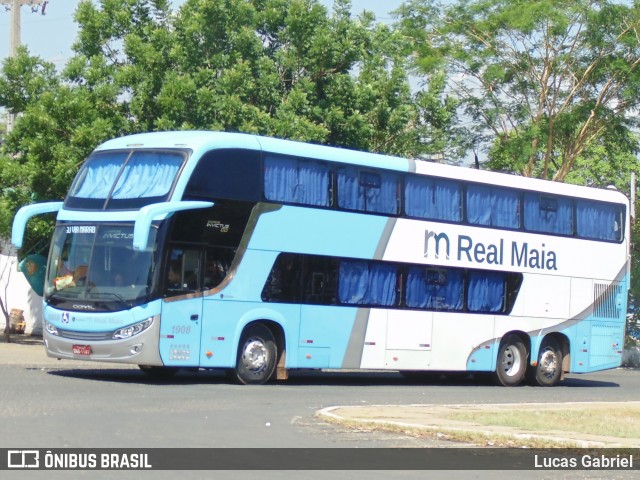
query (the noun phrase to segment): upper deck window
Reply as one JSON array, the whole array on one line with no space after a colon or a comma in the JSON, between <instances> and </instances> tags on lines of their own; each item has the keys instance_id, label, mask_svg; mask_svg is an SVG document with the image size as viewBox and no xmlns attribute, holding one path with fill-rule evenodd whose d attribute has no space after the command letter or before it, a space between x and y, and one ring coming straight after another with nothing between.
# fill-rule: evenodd
<instances>
[{"instance_id":1,"label":"upper deck window","mask_svg":"<svg viewBox=\"0 0 640 480\"><path fill-rule=\"evenodd\" d=\"M69 195L76 198L106 199L114 184L122 167L129 155L129 152L110 152L110 153L94 155L88 159L82 168L70 190Z\"/></svg>"},{"instance_id":2,"label":"upper deck window","mask_svg":"<svg viewBox=\"0 0 640 480\"><path fill-rule=\"evenodd\" d=\"M263 192L261 165L261 151L246 149L214 149L204 154L196 166L185 189L184 199L204 199L216 201L221 199L251 202L261 201Z\"/></svg>"},{"instance_id":3,"label":"upper deck window","mask_svg":"<svg viewBox=\"0 0 640 480\"><path fill-rule=\"evenodd\" d=\"M398 185L398 177L395 173L382 171L370 171L362 170L352 167L340 167L337 174L338 198L338 206L345 209L395 215L399 212Z\"/></svg>"},{"instance_id":4,"label":"upper deck window","mask_svg":"<svg viewBox=\"0 0 640 480\"><path fill-rule=\"evenodd\" d=\"M122 170L112 195L113 199L140 198L166 196L170 190L183 161L183 155L151 152L134 152Z\"/></svg>"},{"instance_id":5,"label":"upper deck window","mask_svg":"<svg viewBox=\"0 0 640 480\"><path fill-rule=\"evenodd\" d=\"M405 194L405 210L407 215L420 218L456 222L460 222L462 219L461 198L461 185L457 182L441 179L434 179L426 177L413 176L406 179Z\"/></svg>"},{"instance_id":6,"label":"upper deck window","mask_svg":"<svg viewBox=\"0 0 640 480\"><path fill-rule=\"evenodd\" d=\"M328 166L322 163L286 157L267 156L264 163L264 194L268 200L294 203L317 206L330 206L330 174Z\"/></svg>"},{"instance_id":7,"label":"upper deck window","mask_svg":"<svg viewBox=\"0 0 640 480\"><path fill-rule=\"evenodd\" d=\"M106 200L116 200L108 206L116 208L136 208L153 201L160 201L167 198L186 156L182 152L139 150L125 151L98 152L92 155L83 166L72 186L67 201L67 206L85 208L104 208Z\"/></svg>"},{"instance_id":8,"label":"upper deck window","mask_svg":"<svg viewBox=\"0 0 640 480\"><path fill-rule=\"evenodd\" d=\"M467 217L469 223L475 225L481 225L516 229L520 227L520 197L518 191L483 185L468 185L466 193Z\"/></svg>"},{"instance_id":9,"label":"upper deck window","mask_svg":"<svg viewBox=\"0 0 640 480\"><path fill-rule=\"evenodd\" d=\"M573 235L573 204L570 199L535 193L525 193L524 198L525 203L524 212L524 225L526 230L536 232L569 235Z\"/></svg>"},{"instance_id":10,"label":"upper deck window","mask_svg":"<svg viewBox=\"0 0 640 480\"><path fill-rule=\"evenodd\" d=\"M622 208L620 205L597 202L585 200L578 200L576 209L577 215L577 233L580 237L599 240L618 241L622 239Z\"/></svg>"}]
</instances>

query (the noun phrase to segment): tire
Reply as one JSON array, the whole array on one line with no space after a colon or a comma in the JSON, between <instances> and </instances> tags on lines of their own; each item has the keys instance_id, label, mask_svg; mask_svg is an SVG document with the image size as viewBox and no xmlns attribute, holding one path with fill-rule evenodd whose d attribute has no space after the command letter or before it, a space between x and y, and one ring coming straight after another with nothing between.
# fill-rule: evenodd
<instances>
[{"instance_id":1,"label":"tire","mask_svg":"<svg viewBox=\"0 0 640 480\"><path fill-rule=\"evenodd\" d=\"M497 365L495 374L498 384L505 386L517 386L524 380L527 367L527 350L521 339L516 335L509 335L503 339L500 346L497 359Z\"/></svg>"},{"instance_id":2,"label":"tire","mask_svg":"<svg viewBox=\"0 0 640 480\"><path fill-rule=\"evenodd\" d=\"M549 387L557 385L562 378L563 360L563 353L558 341L553 338L545 338L542 342L538 356L537 367L529 367L527 374L527 379L530 384L537 386Z\"/></svg>"},{"instance_id":3,"label":"tire","mask_svg":"<svg viewBox=\"0 0 640 480\"><path fill-rule=\"evenodd\" d=\"M258 385L263 384L269 381L275 373L277 358L277 349L275 337L269 328L262 324L254 324L249 326L243 331L238 347L236 366L230 373L233 379L241 384L250 385Z\"/></svg>"},{"instance_id":4,"label":"tire","mask_svg":"<svg viewBox=\"0 0 640 480\"><path fill-rule=\"evenodd\" d=\"M138 365L139 369L147 375L153 378L160 379L173 377L180 369L179 367L164 367L156 366Z\"/></svg>"}]
</instances>

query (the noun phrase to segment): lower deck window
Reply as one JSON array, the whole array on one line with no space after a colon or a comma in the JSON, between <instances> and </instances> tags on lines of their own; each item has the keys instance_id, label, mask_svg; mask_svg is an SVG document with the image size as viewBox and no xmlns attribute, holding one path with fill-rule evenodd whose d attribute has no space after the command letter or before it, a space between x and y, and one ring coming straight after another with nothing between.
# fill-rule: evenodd
<instances>
[{"instance_id":1,"label":"lower deck window","mask_svg":"<svg viewBox=\"0 0 640 480\"><path fill-rule=\"evenodd\" d=\"M356 259L344 259L320 256L283 253L277 259L262 292L263 302L296 303L320 305L335 305L416 309L435 311L464 311L476 313L508 314L516 300L522 280L522 274L459 268L449 268Z\"/></svg>"},{"instance_id":2,"label":"lower deck window","mask_svg":"<svg viewBox=\"0 0 640 480\"><path fill-rule=\"evenodd\" d=\"M407 307L434 310L463 310L463 278L461 270L429 268L414 266L408 268L406 286L406 303Z\"/></svg>"},{"instance_id":3,"label":"lower deck window","mask_svg":"<svg viewBox=\"0 0 640 480\"><path fill-rule=\"evenodd\" d=\"M344 260L340 262L339 279L339 302L343 304L392 306L396 304L397 296L396 288L398 271L396 265L355 260Z\"/></svg>"},{"instance_id":4,"label":"lower deck window","mask_svg":"<svg viewBox=\"0 0 640 480\"><path fill-rule=\"evenodd\" d=\"M506 281L505 274L501 272L478 272L474 271L469 273L468 280L468 292L467 297L468 309L472 312L482 312L493 313L502 312L504 309L506 294Z\"/></svg>"}]
</instances>

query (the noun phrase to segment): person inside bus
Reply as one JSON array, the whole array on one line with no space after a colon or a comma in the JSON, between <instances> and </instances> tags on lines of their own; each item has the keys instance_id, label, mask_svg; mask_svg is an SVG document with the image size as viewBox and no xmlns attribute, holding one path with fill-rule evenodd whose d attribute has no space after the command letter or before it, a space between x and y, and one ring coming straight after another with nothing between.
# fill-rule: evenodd
<instances>
[{"instance_id":1,"label":"person inside bus","mask_svg":"<svg viewBox=\"0 0 640 480\"><path fill-rule=\"evenodd\" d=\"M183 287L181 280L180 267L177 265L170 265L167 276L167 290L181 290Z\"/></svg>"},{"instance_id":2,"label":"person inside bus","mask_svg":"<svg viewBox=\"0 0 640 480\"><path fill-rule=\"evenodd\" d=\"M269 282L270 286L270 295L273 300L280 301L290 302L298 300L300 283L299 276L300 267L298 258L291 254L282 254L278 259L275 267L272 272Z\"/></svg>"}]
</instances>

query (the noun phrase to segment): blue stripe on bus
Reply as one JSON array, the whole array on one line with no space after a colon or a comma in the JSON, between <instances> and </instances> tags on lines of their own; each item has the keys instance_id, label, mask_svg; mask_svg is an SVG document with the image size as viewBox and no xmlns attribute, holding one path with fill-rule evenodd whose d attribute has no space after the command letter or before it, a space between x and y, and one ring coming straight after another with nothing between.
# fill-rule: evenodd
<instances>
[{"instance_id":1,"label":"blue stripe on bus","mask_svg":"<svg viewBox=\"0 0 640 480\"><path fill-rule=\"evenodd\" d=\"M328 306L303 305L301 309L302 315L300 327L299 350L297 368L342 368L345 355L357 313L359 309L347 307L339 308Z\"/></svg>"},{"instance_id":2,"label":"blue stripe on bus","mask_svg":"<svg viewBox=\"0 0 640 480\"><path fill-rule=\"evenodd\" d=\"M309 209L288 206L284 206L280 209L262 215L249 244L250 249L268 250L359 258L374 259L388 221L387 217L325 210L317 210L313 212L313 221L309 221Z\"/></svg>"},{"instance_id":3,"label":"blue stripe on bus","mask_svg":"<svg viewBox=\"0 0 640 480\"><path fill-rule=\"evenodd\" d=\"M621 359L624 342L624 324L604 321L590 317L586 319L570 321L573 325L556 331L553 327L545 328L541 336L530 334L531 344L530 359L538 359L541 341L548 334L556 332L566 336L571 345L570 368L570 373L586 373L620 366ZM500 343L499 338L484 343L469 356L466 367L467 371L492 371L496 370L498 352Z\"/></svg>"},{"instance_id":4,"label":"blue stripe on bus","mask_svg":"<svg viewBox=\"0 0 640 480\"><path fill-rule=\"evenodd\" d=\"M202 331L202 345L200 357L200 366L204 368L231 367L235 365L237 349L242 331L249 323L269 321L279 324L286 333L286 368L341 368L358 308L339 308L327 306L276 304L264 304L256 302L245 302L225 301L226 296L222 299L210 297L204 300Z\"/></svg>"}]
</instances>

